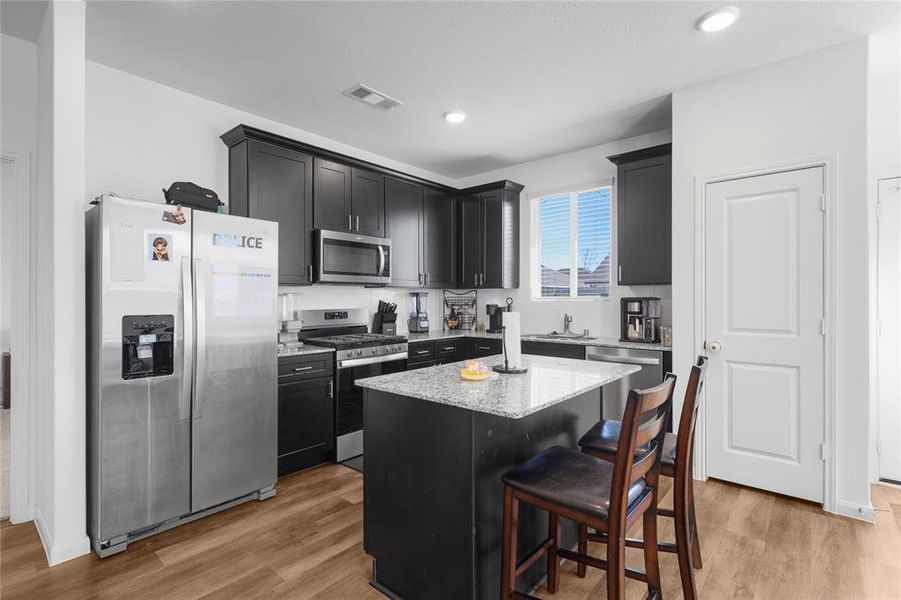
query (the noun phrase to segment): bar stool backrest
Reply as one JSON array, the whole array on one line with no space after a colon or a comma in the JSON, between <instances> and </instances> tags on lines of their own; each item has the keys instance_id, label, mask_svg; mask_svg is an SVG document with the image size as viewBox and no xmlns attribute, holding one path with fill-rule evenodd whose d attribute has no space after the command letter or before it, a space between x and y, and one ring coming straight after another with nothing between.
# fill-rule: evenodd
<instances>
[{"instance_id":1,"label":"bar stool backrest","mask_svg":"<svg viewBox=\"0 0 901 600\"><path fill-rule=\"evenodd\" d=\"M647 486L656 489L658 482L666 422L671 410L673 389L676 379L674 374L668 373L661 384L655 387L643 390L630 390L625 407L614 467L609 515L611 527L617 523L624 528L628 503L628 491L631 484L644 477ZM636 448L649 448L648 452L643 451L636 454Z\"/></svg>"},{"instance_id":2,"label":"bar stool backrest","mask_svg":"<svg viewBox=\"0 0 901 600\"><path fill-rule=\"evenodd\" d=\"M708 361L708 357L702 355L697 358L696 364L692 367L686 389L677 436L677 440L675 464L675 472L681 476L683 481L690 482L693 455L694 437L697 416L700 405L699 396L703 388Z\"/></svg>"}]
</instances>

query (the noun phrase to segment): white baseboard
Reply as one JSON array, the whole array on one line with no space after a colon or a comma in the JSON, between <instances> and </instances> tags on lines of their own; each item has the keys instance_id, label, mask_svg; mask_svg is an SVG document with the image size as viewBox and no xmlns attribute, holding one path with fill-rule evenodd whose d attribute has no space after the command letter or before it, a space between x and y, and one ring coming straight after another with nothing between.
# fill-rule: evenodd
<instances>
[{"instance_id":1,"label":"white baseboard","mask_svg":"<svg viewBox=\"0 0 901 600\"><path fill-rule=\"evenodd\" d=\"M875 522L875 512L871 505L862 505L838 500L835 511L829 511L841 515L872 523Z\"/></svg>"},{"instance_id":2,"label":"white baseboard","mask_svg":"<svg viewBox=\"0 0 901 600\"><path fill-rule=\"evenodd\" d=\"M42 516L39 509L35 508L34 523L45 551L49 566L54 566L90 552L90 542L87 535L67 543L54 545L48 532Z\"/></svg>"}]
</instances>

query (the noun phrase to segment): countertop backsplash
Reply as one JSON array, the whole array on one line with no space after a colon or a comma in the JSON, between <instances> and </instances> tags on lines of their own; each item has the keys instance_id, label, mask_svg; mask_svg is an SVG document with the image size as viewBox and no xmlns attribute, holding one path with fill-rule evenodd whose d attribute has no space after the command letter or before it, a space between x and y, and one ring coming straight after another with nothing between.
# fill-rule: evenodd
<instances>
[{"instance_id":1,"label":"countertop backsplash","mask_svg":"<svg viewBox=\"0 0 901 600\"><path fill-rule=\"evenodd\" d=\"M672 324L671 285L659 286L615 286L610 298L594 300L536 300L531 298L528 289L504 290L483 289L478 291L478 319L487 323L486 304L493 303L505 306L507 296L514 300L514 310L522 312L523 333L546 333L554 330L562 331L564 313L573 314L572 331L580 332L587 328L594 337L619 337L619 324L620 298L631 296L653 296L661 298L661 325ZM418 291L410 288L348 286L319 284L312 286L279 286L279 293L299 294L299 309L366 308L371 318L380 300L397 303L398 307L397 332L406 335L410 307L410 291ZM427 305L432 329L441 330L443 315L443 289L430 289Z\"/></svg>"}]
</instances>

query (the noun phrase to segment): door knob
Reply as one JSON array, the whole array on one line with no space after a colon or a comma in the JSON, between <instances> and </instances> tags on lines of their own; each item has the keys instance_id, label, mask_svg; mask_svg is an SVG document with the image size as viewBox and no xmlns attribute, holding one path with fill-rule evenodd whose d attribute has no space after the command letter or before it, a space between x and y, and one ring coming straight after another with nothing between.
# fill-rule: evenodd
<instances>
[{"instance_id":1,"label":"door knob","mask_svg":"<svg viewBox=\"0 0 901 600\"><path fill-rule=\"evenodd\" d=\"M722 348L722 344L716 340L711 342L706 342L705 347L708 351L712 353L716 353L720 352Z\"/></svg>"}]
</instances>

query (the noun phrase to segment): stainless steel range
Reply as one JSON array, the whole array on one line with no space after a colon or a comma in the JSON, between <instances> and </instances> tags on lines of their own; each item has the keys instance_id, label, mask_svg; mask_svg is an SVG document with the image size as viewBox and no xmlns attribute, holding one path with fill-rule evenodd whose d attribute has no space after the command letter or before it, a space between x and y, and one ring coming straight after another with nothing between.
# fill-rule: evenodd
<instances>
[{"instance_id":1,"label":"stainless steel range","mask_svg":"<svg viewBox=\"0 0 901 600\"><path fill-rule=\"evenodd\" d=\"M406 370L407 340L403 336L369 333L367 325L368 316L366 309L340 309L336 310L304 310L300 312L301 320L300 338L305 344L331 347L336 349L335 398L336 461L341 462L363 454L363 424L362 391L355 386L355 380L364 378Z\"/></svg>"}]
</instances>

